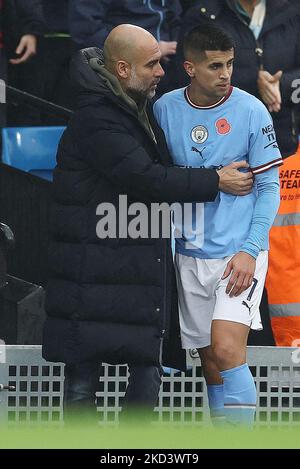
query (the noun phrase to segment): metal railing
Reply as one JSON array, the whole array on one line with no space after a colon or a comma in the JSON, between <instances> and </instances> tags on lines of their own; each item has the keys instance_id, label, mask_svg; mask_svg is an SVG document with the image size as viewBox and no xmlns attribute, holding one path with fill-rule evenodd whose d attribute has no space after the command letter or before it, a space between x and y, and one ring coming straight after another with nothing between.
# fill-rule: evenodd
<instances>
[{"instance_id":1,"label":"metal railing","mask_svg":"<svg viewBox=\"0 0 300 469\"><path fill-rule=\"evenodd\" d=\"M63 422L63 364L46 362L41 355L41 346L6 346L0 343L0 382L3 386L0 395L0 421L5 422ZM259 425L300 423L300 349L284 347L248 347L248 362L256 383L258 396L256 418ZM162 422L171 422L185 424L201 424L209 421L208 405L205 384L199 359L189 355L188 362L190 369L185 373L177 373L172 370L171 375L164 375L157 407L155 411L155 420ZM100 379L100 389L97 395L97 409L100 422L112 423L117 421L122 404L122 400L127 384L127 367L123 365L114 366L103 364Z\"/></svg>"}]
</instances>

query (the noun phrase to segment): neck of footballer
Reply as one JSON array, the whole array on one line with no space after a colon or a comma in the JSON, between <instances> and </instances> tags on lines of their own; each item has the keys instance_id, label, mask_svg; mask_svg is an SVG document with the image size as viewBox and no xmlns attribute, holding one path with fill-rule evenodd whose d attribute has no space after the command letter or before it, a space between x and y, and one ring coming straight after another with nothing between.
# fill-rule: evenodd
<instances>
[{"instance_id":1,"label":"neck of footballer","mask_svg":"<svg viewBox=\"0 0 300 469\"><path fill-rule=\"evenodd\" d=\"M211 96L205 95L198 90L196 86L195 86L192 82L188 88L188 96L191 102L196 105L205 107L212 106L216 104L220 101L226 96L227 92L224 92L224 95L220 96Z\"/></svg>"}]
</instances>

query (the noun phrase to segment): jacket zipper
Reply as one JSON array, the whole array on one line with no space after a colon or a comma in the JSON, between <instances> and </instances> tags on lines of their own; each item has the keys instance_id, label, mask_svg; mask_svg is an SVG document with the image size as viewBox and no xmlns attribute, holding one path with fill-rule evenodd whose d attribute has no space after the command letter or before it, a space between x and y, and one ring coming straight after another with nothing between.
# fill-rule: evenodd
<instances>
[{"instance_id":1,"label":"jacket zipper","mask_svg":"<svg viewBox=\"0 0 300 469\"><path fill-rule=\"evenodd\" d=\"M163 354L163 345L165 330L162 330L161 333L162 334L160 338L160 344L159 359L159 363L162 367L163 366L163 362L162 358Z\"/></svg>"},{"instance_id":2,"label":"jacket zipper","mask_svg":"<svg viewBox=\"0 0 300 469\"><path fill-rule=\"evenodd\" d=\"M163 275L164 277L164 281L165 289L164 287L163 306L163 313L162 311L163 316L161 330L160 342L159 359L160 364L162 365L163 346L163 342L166 330L166 282L167 274L166 269L167 271L166 261L166 257L165 255L164 262L164 271ZM157 151L157 143L153 141L152 136L151 138L148 132L147 132L145 128L136 117L134 113L130 111L126 108L122 106L120 106L123 110L127 112L136 119L138 123L145 133L147 134ZM165 243L166 245L166 240Z\"/></svg>"},{"instance_id":3,"label":"jacket zipper","mask_svg":"<svg viewBox=\"0 0 300 469\"><path fill-rule=\"evenodd\" d=\"M167 305L166 297L167 287L167 267L166 262L167 264L167 258L165 254L164 258L164 267L163 280L164 284L163 303L163 308L162 315L163 313L162 321L162 325L160 341L160 348L159 361L162 367L163 344L164 338L166 330L166 319L167 313L166 309ZM167 252L167 246L164 246L165 250L164 248L165 253ZM164 245L167 243L164 239Z\"/></svg>"},{"instance_id":4,"label":"jacket zipper","mask_svg":"<svg viewBox=\"0 0 300 469\"><path fill-rule=\"evenodd\" d=\"M248 24L242 17L239 13L234 10L230 4L229 3L229 8L235 13L237 17L249 30L252 34L256 44L255 51L256 55L258 59L259 70L264 70L263 61L263 49L262 45L258 39L256 39L253 33L250 29Z\"/></svg>"},{"instance_id":5,"label":"jacket zipper","mask_svg":"<svg viewBox=\"0 0 300 469\"><path fill-rule=\"evenodd\" d=\"M296 140L297 141L296 123L295 112L295 111L293 108L291 111L292 127L292 134L293 136Z\"/></svg>"},{"instance_id":6,"label":"jacket zipper","mask_svg":"<svg viewBox=\"0 0 300 469\"><path fill-rule=\"evenodd\" d=\"M257 39L255 40L256 44L255 52L258 59L259 69L260 70L264 70L263 59L263 55L264 53L263 48L260 42Z\"/></svg>"}]
</instances>

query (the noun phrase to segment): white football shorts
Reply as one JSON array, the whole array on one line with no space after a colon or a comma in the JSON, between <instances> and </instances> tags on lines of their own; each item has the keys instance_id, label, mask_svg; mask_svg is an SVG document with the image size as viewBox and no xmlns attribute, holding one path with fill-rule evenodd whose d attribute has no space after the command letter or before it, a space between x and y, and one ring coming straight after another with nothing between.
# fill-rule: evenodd
<instances>
[{"instance_id":1,"label":"white football shorts","mask_svg":"<svg viewBox=\"0 0 300 469\"><path fill-rule=\"evenodd\" d=\"M225 279L221 279L229 261L234 256L230 256L220 259L203 259L186 256L176 253L175 258L175 267L177 280L180 324L182 345L184 349L202 348L211 344L211 324L213 319L226 320L244 324L255 330L262 330L262 326L259 308L264 286L268 265L268 251L261 251L256 260L256 267L252 285L237 297L231 297L225 292L230 276Z\"/></svg>"}]
</instances>

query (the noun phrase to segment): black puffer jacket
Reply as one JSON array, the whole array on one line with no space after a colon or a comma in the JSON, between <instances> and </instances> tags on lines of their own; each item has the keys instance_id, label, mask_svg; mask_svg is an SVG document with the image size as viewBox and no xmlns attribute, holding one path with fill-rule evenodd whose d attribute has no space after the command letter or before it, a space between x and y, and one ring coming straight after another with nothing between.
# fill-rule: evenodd
<instances>
[{"instance_id":1,"label":"black puffer jacket","mask_svg":"<svg viewBox=\"0 0 300 469\"><path fill-rule=\"evenodd\" d=\"M283 101L282 110L278 113L272 113L275 128L280 149L284 157L291 155L295 152L298 144L299 124L299 104L293 104L291 100L293 91L292 82L300 77L300 10L288 0L266 0L266 16L262 30L257 42L248 26L232 6L232 0L199 0L196 6L189 10L183 20L183 24L179 42L178 79L176 83L177 88L188 83L188 79L182 68L182 39L185 33L194 27L204 22L211 21L225 29L233 38L235 42L235 61L232 79L232 84L260 98L257 86L257 77L260 66L272 74L280 70L284 72L281 81L281 92Z\"/></svg>"},{"instance_id":2,"label":"black puffer jacket","mask_svg":"<svg viewBox=\"0 0 300 469\"><path fill-rule=\"evenodd\" d=\"M55 198L52 214L52 240L50 248L51 278L47 289L46 308L48 314L44 334L43 354L46 359L71 363L89 360L101 360L110 363L159 364L161 337L165 337L165 364L182 367L179 339L176 292L169 240L151 238L145 239L99 239L96 234L96 226L100 218L96 213L97 206L102 202L114 203L118 219L120 213L118 208L119 194L128 195L128 204L139 201L144 203L204 200L214 200L217 193L218 175L211 170L175 168L171 166L163 134L153 121L152 126L156 135L157 144L129 106L105 85L100 75L90 68L90 59L95 56L101 64L100 50L92 48L79 53L75 60L75 77L79 91L79 106L60 142L58 153L58 163L54 177L54 190ZM172 341L176 341L176 346L169 346ZM170 318L174 328L170 329Z\"/></svg>"}]
</instances>

